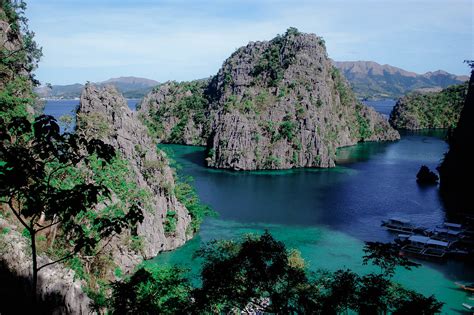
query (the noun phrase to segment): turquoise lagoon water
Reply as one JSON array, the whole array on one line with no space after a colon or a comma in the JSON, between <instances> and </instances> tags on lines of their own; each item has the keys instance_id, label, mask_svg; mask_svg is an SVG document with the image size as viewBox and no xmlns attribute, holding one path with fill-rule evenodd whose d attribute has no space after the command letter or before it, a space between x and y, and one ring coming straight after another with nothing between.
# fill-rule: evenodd
<instances>
[{"instance_id":1,"label":"turquoise lagoon water","mask_svg":"<svg viewBox=\"0 0 474 315\"><path fill-rule=\"evenodd\" d=\"M180 173L194 177L194 185L201 199L219 213L219 217L207 219L196 236L177 250L160 254L153 261L157 263L179 264L191 270L190 274L195 276L199 270L199 260L193 259L193 253L203 243L214 239L235 238L248 233L262 233L266 228L279 240L284 241L288 247L299 249L310 270L349 268L361 273L373 271L372 267L362 265L362 250L364 241L391 241L395 236L380 227L380 220L394 216L404 217L429 228L445 220L445 212L436 187L421 187L416 184L415 176L422 163L435 169L447 148L444 138L444 130L413 133L403 132L401 141L382 143L366 143L340 149L338 153L338 167L330 169L300 169L284 171L234 172L204 168L204 148L172 145L166 147L173 149L176 159L182 167ZM423 262L423 267L411 271L399 270L394 279L409 288L414 289L426 295L434 294L438 299L446 303L443 313L456 314L461 312L461 303L468 302L466 294L455 287L454 281L474 281L474 267L460 262L449 261L443 263ZM78 105L76 100L47 101L45 113L57 117L69 113ZM381 101L368 104L384 114L388 113L393 102ZM129 100L129 106L134 110L137 100Z\"/></svg>"},{"instance_id":2,"label":"turquoise lagoon water","mask_svg":"<svg viewBox=\"0 0 474 315\"><path fill-rule=\"evenodd\" d=\"M200 261L193 258L193 253L203 243L214 239L235 238L248 233L261 233L267 229L279 240L283 241L290 248L298 248L311 271L322 269L334 270L348 268L360 273L372 272L373 267L362 265L362 249L365 241L392 241L394 236L380 227L380 220L393 216L404 217L428 227L442 223L446 216L436 187L421 187L416 184L415 175L422 163L434 169L447 148L443 139L444 131L431 131L415 133L403 133L401 141L386 143L367 143L340 149L338 153L338 167L331 169L301 169L282 171L236 172L210 169L203 167L204 148L174 145L163 145L174 152L175 158L181 166L180 173L194 177L194 184L202 200L218 212L219 217L207 219L196 237L177 250L160 254L153 261L157 263L177 264L189 269L194 278L199 270ZM394 278L397 282L426 295L434 294L438 299L446 303L443 311L447 314L462 312L461 304L468 301L466 294L454 285L454 281L474 279L473 267L460 262L451 261L442 263L423 262L423 267L411 271L399 270Z\"/></svg>"}]
</instances>

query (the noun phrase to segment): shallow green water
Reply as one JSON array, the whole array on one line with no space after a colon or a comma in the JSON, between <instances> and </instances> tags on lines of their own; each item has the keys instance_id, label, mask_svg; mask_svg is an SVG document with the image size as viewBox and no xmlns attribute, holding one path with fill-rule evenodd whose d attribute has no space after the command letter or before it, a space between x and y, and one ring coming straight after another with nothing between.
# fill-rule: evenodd
<instances>
[{"instance_id":1,"label":"shallow green water","mask_svg":"<svg viewBox=\"0 0 474 315\"><path fill-rule=\"evenodd\" d=\"M420 188L414 179L420 165L425 164L431 168L435 168L447 147L442 138L442 132L426 133L405 133L401 141L389 143L369 143L341 149L338 154L338 167L324 170L305 169L271 172L234 172L208 169L203 166L204 148L172 145L165 146L174 150L177 160L182 166L181 173L193 176L195 180L194 184L202 200L212 206L221 215L216 219L207 219L196 237L182 247L172 252L160 254L154 261L160 263L179 264L191 269L191 275L199 271L199 261L192 258L194 252L202 243L213 239L234 238L247 233L260 233L267 229L279 240L284 241L288 247L299 249L311 270L349 268L360 273L370 272L372 267L362 265L362 254L363 240L390 241L395 236L380 228L380 220L392 216L401 216L428 227L441 223L444 219L444 209L439 199L436 187ZM458 313L462 309L461 304L468 301L466 294L455 287L454 280L474 280L473 268L460 262L432 263L424 262L424 266L412 271L399 270L395 278L397 282L426 295L434 294L438 299L446 303L444 310L447 314Z\"/></svg>"}]
</instances>

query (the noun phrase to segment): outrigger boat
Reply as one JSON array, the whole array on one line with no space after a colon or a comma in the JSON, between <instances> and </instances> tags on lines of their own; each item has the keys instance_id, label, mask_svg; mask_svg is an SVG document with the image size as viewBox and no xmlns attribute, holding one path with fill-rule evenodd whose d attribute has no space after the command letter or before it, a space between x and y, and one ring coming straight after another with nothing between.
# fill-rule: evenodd
<instances>
[{"instance_id":1,"label":"outrigger boat","mask_svg":"<svg viewBox=\"0 0 474 315\"><path fill-rule=\"evenodd\" d=\"M404 234L398 236L398 241L402 246L400 250L402 254L409 254L422 257L438 259L442 259L449 253L450 249L451 243L438 240L426 236L418 235L402 235Z\"/></svg>"},{"instance_id":2,"label":"outrigger boat","mask_svg":"<svg viewBox=\"0 0 474 315\"><path fill-rule=\"evenodd\" d=\"M391 218L387 220L383 220L381 225L387 229L388 230L395 232L407 233L412 234L418 233L419 234L424 234L426 233L426 229L421 227L419 227L413 224L408 220L400 218Z\"/></svg>"},{"instance_id":3,"label":"outrigger boat","mask_svg":"<svg viewBox=\"0 0 474 315\"><path fill-rule=\"evenodd\" d=\"M461 224L452 223L448 222L446 222L436 227L431 231L430 236L433 238L445 241L455 241L464 238L464 234L465 230L463 228Z\"/></svg>"},{"instance_id":4,"label":"outrigger boat","mask_svg":"<svg viewBox=\"0 0 474 315\"><path fill-rule=\"evenodd\" d=\"M462 289L470 292L474 292L474 283L466 284L464 284L459 282L455 282L456 285Z\"/></svg>"}]
</instances>

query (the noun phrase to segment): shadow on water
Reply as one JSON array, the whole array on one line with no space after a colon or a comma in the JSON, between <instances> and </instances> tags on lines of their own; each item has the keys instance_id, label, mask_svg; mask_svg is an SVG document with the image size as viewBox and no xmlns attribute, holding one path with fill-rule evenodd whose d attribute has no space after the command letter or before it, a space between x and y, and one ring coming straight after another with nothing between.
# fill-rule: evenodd
<instances>
[{"instance_id":1,"label":"shadow on water","mask_svg":"<svg viewBox=\"0 0 474 315\"><path fill-rule=\"evenodd\" d=\"M206 167L205 162L205 151L203 147L203 150L199 151L193 151L189 153L187 153L182 156L183 158L184 159L200 167Z\"/></svg>"},{"instance_id":2,"label":"shadow on water","mask_svg":"<svg viewBox=\"0 0 474 315\"><path fill-rule=\"evenodd\" d=\"M384 143L367 142L365 143L360 143L356 145L352 146L343 147L338 149L336 155L336 164L347 164L367 161L377 154L383 154L393 143L388 142Z\"/></svg>"}]
</instances>

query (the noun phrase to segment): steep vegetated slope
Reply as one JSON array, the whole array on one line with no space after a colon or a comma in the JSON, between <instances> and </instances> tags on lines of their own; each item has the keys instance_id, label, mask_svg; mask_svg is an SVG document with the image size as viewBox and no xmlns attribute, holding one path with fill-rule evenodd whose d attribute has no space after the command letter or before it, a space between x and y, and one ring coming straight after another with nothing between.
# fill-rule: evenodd
<instances>
[{"instance_id":1,"label":"steep vegetated slope","mask_svg":"<svg viewBox=\"0 0 474 315\"><path fill-rule=\"evenodd\" d=\"M344 78L328 59L323 39L313 34L304 34L291 27L284 35L280 35L269 41L250 43L234 52L224 63L218 74L211 79L208 85L199 90L179 92L187 94L186 98L198 98L203 100L199 108L207 107L205 111L199 110L207 120L210 127L209 131L202 133L202 143L207 142L208 153L207 164L211 167L239 170L272 169L284 169L296 167L333 167L337 147L352 145L360 141L398 140L399 136L378 113L358 102ZM160 127L164 118L176 116L164 100L168 98L180 98L173 95L150 96L144 99L141 106L141 114L154 129L164 131L161 139L170 142L193 144L193 141L183 141L186 135L170 137L173 130L207 129L188 119L186 127L177 129L176 124L167 128ZM165 87L159 91L166 93ZM191 110L189 118L195 113Z\"/></svg>"},{"instance_id":2,"label":"steep vegetated slope","mask_svg":"<svg viewBox=\"0 0 474 315\"><path fill-rule=\"evenodd\" d=\"M390 120L391 125L398 129L409 129L413 130L417 129L434 128L451 128L455 127L459 119L460 113L464 105L464 101L467 93L468 83L451 86L439 92L427 92L429 93L416 92L410 93L398 100L391 113Z\"/></svg>"},{"instance_id":3,"label":"steep vegetated slope","mask_svg":"<svg viewBox=\"0 0 474 315\"><path fill-rule=\"evenodd\" d=\"M77 133L109 143L120 152L121 167L128 170L123 175L136 185L136 189L142 191L135 196L147 200L144 222L137 229L136 237L141 238L143 242L141 253L144 258L151 258L161 251L173 249L184 243L195 232L188 228L192 219L187 210L176 198L174 193L175 185L172 171L164 154L156 150L156 144L148 135L146 129L129 108L126 101L113 86L98 88L92 85L86 85L81 97L80 103L77 111ZM169 213L172 213L173 226L172 230L167 226ZM115 193L119 196L121 186L116 189ZM131 195L133 191L127 190L124 194Z\"/></svg>"},{"instance_id":4,"label":"steep vegetated slope","mask_svg":"<svg viewBox=\"0 0 474 315\"><path fill-rule=\"evenodd\" d=\"M449 138L450 149L445 156L443 161L438 169L440 174L440 190L448 209L455 213L474 213L474 208L472 200L472 184L474 180L474 169L472 166L472 154L474 134L474 69L470 78L468 91L457 127Z\"/></svg>"},{"instance_id":5,"label":"steep vegetated slope","mask_svg":"<svg viewBox=\"0 0 474 315\"><path fill-rule=\"evenodd\" d=\"M388 65L381 65L372 61L347 61L345 62L334 62L334 64L344 75L350 83L357 97L366 99L389 98L397 98L402 96L409 92L416 90L429 90L446 88L451 85L463 83L468 80L468 76L459 76L440 70L423 74L419 74Z\"/></svg>"},{"instance_id":6,"label":"steep vegetated slope","mask_svg":"<svg viewBox=\"0 0 474 315\"><path fill-rule=\"evenodd\" d=\"M207 116L208 114L209 101L206 94L206 90L210 80L203 79L189 82L167 82L158 86L142 100L139 105L139 109L142 120L146 123L153 135L164 142L185 144L190 145L205 145L208 135L210 122Z\"/></svg>"}]
</instances>

